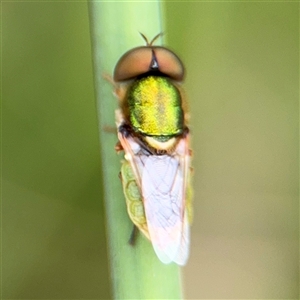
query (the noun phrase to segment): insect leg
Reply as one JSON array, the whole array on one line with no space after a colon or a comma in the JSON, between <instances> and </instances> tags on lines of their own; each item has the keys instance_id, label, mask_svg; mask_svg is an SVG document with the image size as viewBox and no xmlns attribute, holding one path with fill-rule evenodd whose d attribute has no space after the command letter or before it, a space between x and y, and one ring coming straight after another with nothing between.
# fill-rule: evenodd
<instances>
[{"instance_id":1,"label":"insect leg","mask_svg":"<svg viewBox=\"0 0 300 300\"><path fill-rule=\"evenodd\" d=\"M135 244L139 229L138 231L138 229L136 225L133 225L133 228L129 239L128 242L131 246L134 246Z\"/></svg>"},{"instance_id":2,"label":"insect leg","mask_svg":"<svg viewBox=\"0 0 300 300\"><path fill-rule=\"evenodd\" d=\"M106 133L110 133L117 134L117 130L116 127L107 125L103 126L103 131L108 132Z\"/></svg>"}]
</instances>

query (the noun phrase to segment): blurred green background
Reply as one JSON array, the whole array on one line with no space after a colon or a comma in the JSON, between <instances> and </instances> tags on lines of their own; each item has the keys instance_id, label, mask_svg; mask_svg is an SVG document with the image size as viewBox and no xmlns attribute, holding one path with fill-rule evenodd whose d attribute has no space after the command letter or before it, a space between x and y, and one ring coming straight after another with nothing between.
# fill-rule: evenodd
<instances>
[{"instance_id":1,"label":"blurred green background","mask_svg":"<svg viewBox=\"0 0 300 300\"><path fill-rule=\"evenodd\" d=\"M187 68L186 89L191 108L194 158L195 211L190 262L184 270L185 295L190 299L220 298L237 299L299 299L299 218L298 187L299 57L299 4L290 2L165 2L165 28L167 44L181 56ZM2 299L105 299L110 298L105 236L104 211L101 187L101 168L99 144L93 85L87 2L2 2L2 269Z\"/></svg>"}]
</instances>

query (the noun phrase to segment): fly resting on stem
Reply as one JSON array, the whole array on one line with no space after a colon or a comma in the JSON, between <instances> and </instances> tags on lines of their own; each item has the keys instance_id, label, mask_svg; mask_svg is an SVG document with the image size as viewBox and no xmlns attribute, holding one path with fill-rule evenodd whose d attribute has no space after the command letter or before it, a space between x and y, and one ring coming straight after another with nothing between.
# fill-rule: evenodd
<instances>
[{"instance_id":1,"label":"fly resting on stem","mask_svg":"<svg viewBox=\"0 0 300 300\"><path fill-rule=\"evenodd\" d=\"M181 85L185 73L183 64L177 55L167 48L160 46L153 46L154 41L162 34L157 35L149 42L145 36L141 34L147 45L134 48L125 53L119 60L115 66L113 78L106 76L104 77L114 85L114 93L119 100L119 107L115 113L118 137L119 141L115 148L117 152L124 151L125 155L120 174L129 216L134 224L134 228L129 241L133 245L138 229L150 240L159 259L166 264L174 262L180 265L185 265L189 257L190 225L192 221L192 205L191 170L190 164L191 154L189 147L190 134L188 126L189 116L186 103Z\"/></svg>"}]
</instances>

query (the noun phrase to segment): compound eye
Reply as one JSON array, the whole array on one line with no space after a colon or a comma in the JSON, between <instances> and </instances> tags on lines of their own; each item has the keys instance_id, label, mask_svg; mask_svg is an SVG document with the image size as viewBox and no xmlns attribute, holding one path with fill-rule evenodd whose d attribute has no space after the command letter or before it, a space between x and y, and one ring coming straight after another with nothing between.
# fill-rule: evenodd
<instances>
[{"instance_id":1,"label":"compound eye","mask_svg":"<svg viewBox=\"0 0 300 300\"><path fill-rule=\"evenodd\" d=\"M127 52L120 58L115 67L114 72L114 81L119 82L131 79L149 71L149 68L152 56L152 52L150 47L146 47L142 46L143 47L138 47L131 50Z\"/></svg>"},{"instance_id":2,"label":"compound eye","mask_svg":"<svg viewBox=\"0 0 300 300\"><path fill-rule=\"evenodd\" d=\"M176 54L166 48L157 46L141 46L133 49L125 53L118 61L114 70L114 81L119 82L128 80L136 77L150 71L157 71L167 76L176 81L182 81L184 76L184 69L183 65L181 61ZM153 68L154 62L155 64L155 68Z\"/></svg>"},{"instance_id":3,"label":"compound eye","mask_svg":"<svg viewBox=\"0 0 300 300\"><path fill-rule=\"evenodd\" d=\"M175 53L168 49L164 47L162 47L156 46L158 47L153 47L154 52L157 60L159 71L174 80L179 82L183 80L184 76L184 68L183 64L179 58Z\"/></svg>"}]
</instances>

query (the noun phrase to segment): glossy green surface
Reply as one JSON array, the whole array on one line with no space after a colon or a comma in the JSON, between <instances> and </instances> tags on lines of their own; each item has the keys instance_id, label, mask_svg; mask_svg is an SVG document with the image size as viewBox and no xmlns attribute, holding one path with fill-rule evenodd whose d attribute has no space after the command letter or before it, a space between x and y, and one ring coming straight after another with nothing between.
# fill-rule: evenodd
<instances>
[{"instance_id":1,"label":"glossy green surface","mask_svg":"<svg viewBox=\"0 0 300 300\"><path fill-rule=\"evenodd\" d=\"M148 76L141 79L137 79L129 89L128 94L129 117L134 130L145 135L158 137L170 137L182 133L183 127L183 111L181 105L181 98L178 90L166 77Z\"/></svg>"}]
</instances>

